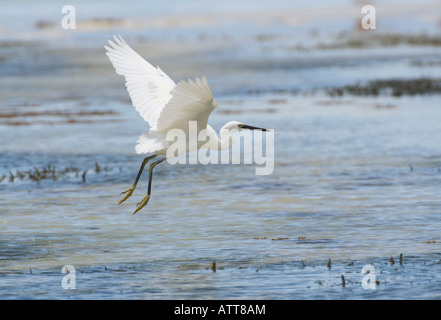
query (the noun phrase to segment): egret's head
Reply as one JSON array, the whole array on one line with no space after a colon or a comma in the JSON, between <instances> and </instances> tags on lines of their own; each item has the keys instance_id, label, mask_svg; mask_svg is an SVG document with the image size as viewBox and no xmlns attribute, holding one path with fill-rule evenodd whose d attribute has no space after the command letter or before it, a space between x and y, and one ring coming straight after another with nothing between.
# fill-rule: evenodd
<instances>
[{"instance_id":1,"label":"egret's head","mask_svg":"<svg viewBox=\"0 0 441 320\"><path fill-rule=\"evenodd\" d=\"M241 123L238 124L238 129L241 130L245 129L252 130L257 130L265 131L269 130L264 128L252 126Z\"/></svg>"},{"instance_id":2,"label":"egret's head","mask_svg":"<svg viewBox=\"0 0 441 320\"><path fill-rule=\"evenodd\" d=\"M229 148L233 145L234 141L233 138L233 134L239 132L243 130L252 130L269 131L269 129L262 128L248 125L245 124L237 121L230 121L221 128L219 132L220 139L219 140L219 146L215 146L215 148L213 149L220 150L224 150Z\"/></svg>"},{"instance_id":3,"label":"egret's head","mask_svg":"<svg viewBox=\"0 0 441 320\"><path fill-rule=\"evenodd\" d=\"M236 130L240 131L245 130L256 130L267 131L268 129L257 127L249 125L236 121L229 121L224 127L224 129L231 130L229 131Z\"/></svg>"}]
</instances>

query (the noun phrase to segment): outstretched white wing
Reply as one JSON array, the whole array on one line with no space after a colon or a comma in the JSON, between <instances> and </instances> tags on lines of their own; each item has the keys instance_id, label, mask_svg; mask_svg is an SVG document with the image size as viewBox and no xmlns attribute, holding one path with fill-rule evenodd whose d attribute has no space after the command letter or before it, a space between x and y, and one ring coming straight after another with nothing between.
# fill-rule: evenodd
<instances>
[{"instance_id":1,"label":"outstretched white wing","mask_svg":"<svg viewBox=\"0 0 441 320\"><path fill-rule=\"evenodd\" d=\"M149 123L151 131L160 133L164 133L171 129L180 128L184 130L188 129L189 121L197 121L198 128L203 129L207 127L208 118L211 113L217 106L210 88L206 79L195 78L196 80L181 81L176 85L159 67L155 68L138 54L120 37L114 37L115 43L109 40L112 49L106 46L107 54L115 69L118 74L125 76L127 89L131 98L133 104L144 120Z\"/></svg>"},{"instance_id":2,"label":"outstretched white wing","mask_svg":"<svg viewBox=\"0 0 441 320\"><path fill-rule=\"evenodd\" d=\"M175 86L171 92L171 99L164 107L160 113L157 122L156 132L166 132L171 129L176 128L180 128L187 131L189 127L189 121L197 121L197 125L199 129L204 129L207 127L208 117L217 106L211 90L205 77L201 79L196 77L195 81L190 79L188 81L181 81Z\"/></svg>"},{"instance_id":3,"label":"outstretched white wing","mask_svg":"<svg viewBox=\"0 0 441 320\"><path fill-rule=\"evenodd\" d=\"M144 120L149 123L151 130L157 129L157 121L161 111L171 98L171 92L176 85L159 67L155 68L138 54L120 37L113 36L115 43L109 40L110 48L106 46L106 53L113 65L117 74L124 75L126 82L126 86L134 106Z\"/></svg>"}]
</instances>

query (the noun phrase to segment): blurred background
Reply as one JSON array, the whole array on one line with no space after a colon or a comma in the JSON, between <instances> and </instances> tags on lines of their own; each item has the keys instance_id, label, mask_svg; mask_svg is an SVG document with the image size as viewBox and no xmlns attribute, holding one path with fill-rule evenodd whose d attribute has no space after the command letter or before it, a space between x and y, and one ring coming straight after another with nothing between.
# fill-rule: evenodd
<instances>
[{"instance_id":1,"label":"blurred background","mask_svg":"<svg viewBox=\"0 0 441 320\"><path fill-rule=\"evenodd\" d=\"M54 1L0 0L0 298L151 299L170 298L317 299L364 298L440 298L440 249L441 108L441 1L358 1L352 0L324 1L198 1L76 1L69 3ZM143 158L133 152L137 137L149 129L132 106L122 77L116 74L103 48L114 35L121 35L133 49L176 81L206 75L219 106L208 121L217 130L230 119L275 129L275 171L270 176L254 176L255 165L161 165L156 168L150 205L134 216L130 214L145 194L147 177L143 176L134 195L119 207L120 193L131 185ZM373 263L379 276L377 290L364 290L360 284L362 266ZM63 290L61 268L68 263L77 269L77 290ZM361 27L363 5L373 5L376 10L376 30L366 30ZM69 4L75 8L75 29L62 29L63 6ZM345 275L346 286L342 286L341 275Z\"/></svg>"}]
</instances>

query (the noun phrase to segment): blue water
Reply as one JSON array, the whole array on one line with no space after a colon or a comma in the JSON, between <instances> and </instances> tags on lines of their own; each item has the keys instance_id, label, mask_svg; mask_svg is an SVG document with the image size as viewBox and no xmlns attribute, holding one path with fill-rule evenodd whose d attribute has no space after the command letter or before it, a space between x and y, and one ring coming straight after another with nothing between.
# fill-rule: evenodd
<instances>
[{"instance_id":1,"label":"blue water","mask_svg":"<svg viewBox=\"0 0 441 320\"><path fill-rule=\"evenodd\" d=\"M310 2L307 7L282 1L237 4L223 1L214 7L198 0L188 4L138 1L129 7L113 2L77 2L77 30L60 29L61 6L50 1L3 1L0 22L0 298L6 299L440 299L440 198L441 160L439 94L395 97L386 94L375 97L350 96L330 97L323 88L358 83L376 79L441 78L440 45L402 45L322 50L316 44L335 43L352 35L360 37L372 35L358 31L359 9L351 0L329 5L322 1ZM131 186L143 158L134 153L135 140L148 127L132 107L121 76L116 75L103 50L106 40L116 33L122 35L130 45L176 80L206 75L219 105L208 121L217 130L230 119L275 129L275 171L269 176L255 176L255 165L169 165L165 162L155 169L152 197L148 206L135 215L131 215L147 190L147 178L144 174L133 196L117 207L121 192ZM440 35L434 2L406 2L407 6L390 1L379 7L378 33L406 34L409 27L403 20L412 21L413 32ZM76 289L64 289L62 267L68 265L74 266ZM375 268L375 288L364 289L362 268L369 264ZM31 177L47 168L54 169L54 174L35 182ZM24 3L33 9L21 10Z\"/></svg>"}]
</instances>

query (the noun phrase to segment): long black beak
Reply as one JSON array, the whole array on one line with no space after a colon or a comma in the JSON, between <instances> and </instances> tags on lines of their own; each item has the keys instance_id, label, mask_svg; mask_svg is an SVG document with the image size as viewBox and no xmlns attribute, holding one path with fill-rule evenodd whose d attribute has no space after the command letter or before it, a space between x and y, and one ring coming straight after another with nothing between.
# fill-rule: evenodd
<instances>
[{"instance_id":1,"label":"long black beak","mask_svg":"<svg viewBox=\"0 0 441 320\"><path fill-rule=\"evenodd\" d=\"M268 131L268 129L252 126L244 124L239 125L239 127L243 129L255 130Z\"/></svg>"}]
</instances>

